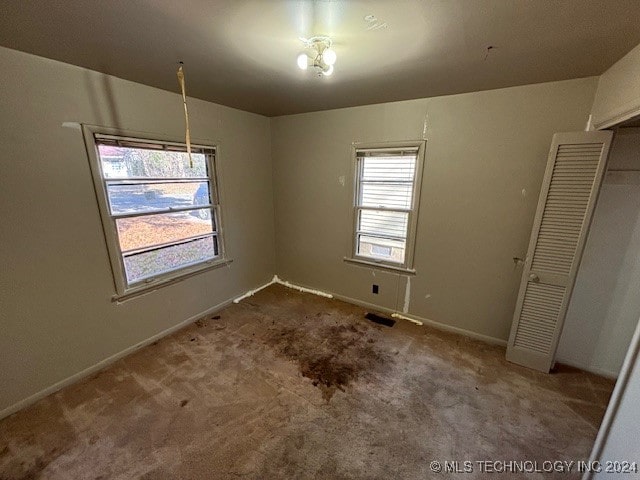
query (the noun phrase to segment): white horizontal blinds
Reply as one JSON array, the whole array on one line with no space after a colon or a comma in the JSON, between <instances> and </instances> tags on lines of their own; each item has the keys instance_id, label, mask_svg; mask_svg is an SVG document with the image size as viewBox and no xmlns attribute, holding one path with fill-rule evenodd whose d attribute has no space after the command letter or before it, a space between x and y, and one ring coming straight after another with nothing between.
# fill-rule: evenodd
<instances>
[{"instance_id":1,"label":"white horizontal blinds","mask_svg":"<svg viewBox=\"0 0 640 480\"><path fill-rule=\"evenodd\" d=\"M550 185L532 263L532 270L568 275L572 265L590 198L603 147L601 143L579 145L559 145Z\"/></svg>"},{"instance_id":2,"label":"white horizontal blinds","mask_svg":"<svg viewBox=\"0 0 640 480\"><path fill-rule=\"evenodd\" d=\"M552 343L557 319L560 312L565 292L565 287L547 284L541 284L530 282L527 286L514 343L516 347L528 349L544 354L548 354Z\"/></svg>"},{"instance_id":3,"label":"white horizontal blinds","mask_svg":"<svg viewBox=\"0 0 640 480\"><path fill-rule=\"evenodd\" d=\"M414 195L413 189L416 171L417 149L400 150L396 149L377 149L373 150L360 150L356 153L358 157L357 230L357 255L398 263L404 263L408 230Z\"/></svg>"},{"instance_id":4,"label":"white horizontal blinds","mask_svg":"<svg viewBox=\"0 0 640 480\"><path fill-rule=\"evenodd\" d=\"M611 140L612 132L580 132L555 135L552 145L529 248L507 350L507 359L525 366L548 372L552 364L585 241L602 177Z\"/></svg>"},{"instance_id":5,"label":"white horizontal blinds","mask_svg":"<svg viewBox=\"0 0 640 480\"><path fill-rule=\"evenodd\" d=\"M99 134L94 135L97 144L108 145L116 147L143 148L147 149L182 152L187 152L186 145L174 142L158 142L151 140L137 139L130 137L123 137L111 135ZM206 153L215 151L215 147L205 146L198 146L192 145L191 152L194 153Z\"/></svg>"},{"instance_id":6,"label":"white horizontal blinds","mask_svg":"<svg viewBox=\"0 0 640 480\"><path fill-rule=\"evenodd\" d=\"M374 210L366 210L364 209L360 211L360 219L359 232L367 234L371 236L379 236L384 238L395 239L404 241L407 231L407 214L398 212Z\"/></svg>"},{"instance_id":7,"label":"white horizontal blinds","mask_svg":"<svg viewBox=\"0 0 640 480\"><path fill-rule=\"evenodd\" d=\"M116 234L120 257L126 276L126 284L130 286L168 272L210 260L220 255L217 218L219 214L213 169L215 149L208 147L193 147L191 162L183 144L166 143L106 135L95 135L96 142L110 217Z\"/></svg>"},{"instance_id":8,"label":"white horizontal blinds","mask_svg":"<svg viewBox=\"0 0 640 480\"><path fill-rule=\"evenodd\" d=\"M361 157L362 167L360 195L360 206L378 207L409 210L412 203L412 189L414 180L416 164L416 153L392 156L388 154L384 156L367 156Z\"/></svg>"}]
</instances>

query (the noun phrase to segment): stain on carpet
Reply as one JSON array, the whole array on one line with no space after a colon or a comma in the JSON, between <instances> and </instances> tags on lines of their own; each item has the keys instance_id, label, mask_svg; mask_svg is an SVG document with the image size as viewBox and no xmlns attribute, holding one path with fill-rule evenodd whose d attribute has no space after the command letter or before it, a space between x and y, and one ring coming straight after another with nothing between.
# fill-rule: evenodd
<instances>
[{"instance_id":1,"label":"stain on carpet","mask_svg":"<svg viewBox=\"0 0 640 480\"><path fill-rule=\"evenodd\" d=\"M597 431L597 422L605 410L614 382L565 367L550 376L505 362L504 349L399 320L392 329L365 320L362 308L331 299L291 291L275 284L255 295L250 303L231 304L217 320L209 316L122 359L100 372L68 387L0 421L0 480L47 479L220 479L311 478L337 480L402 478L409 480L430 478L429 465L432 460L453 458L542 460L546 459L587 460ZM463 480L486 477L480 471ZM562 478L579 478L576 473Z\"/></svg>"},{"instance_id":2,"label":"stain on carpet","mask_svg":"<svg viewBox=\"0 0 640 480\"><path fill-rule=\"evenodd\" d=\"M32 414L21 426L31 432L40 430L41 425L50 421L50 416L55 419L46 431L39 431L39 435L30 432L22 438L11 425L4 433L12 440L11 444L4 445L0 451L0 480L21 480L47 478L43 474L48 465L70 450L77 441L77 436L72 427L63 417L62 410L47 398L39 404L32 408Z\"/></svg>"},{"instance_id":3,"label":"stain on carpet","mask_svg":"<svg viewBox=\"0 0 640 480\"><path fill-rule=\"evenodd\" d=\"M376 336L380 332L354 325L334 324L312 329L303 327L281 327L273 329L264 342L275 349L276 353L297 363L301 374L312 381L312 384L320 389L323 399L329 402L337 390L344 391L348 385L376 371L384 370L392 360L391 356L377 345Z\"/></svg>"}]
</instances>

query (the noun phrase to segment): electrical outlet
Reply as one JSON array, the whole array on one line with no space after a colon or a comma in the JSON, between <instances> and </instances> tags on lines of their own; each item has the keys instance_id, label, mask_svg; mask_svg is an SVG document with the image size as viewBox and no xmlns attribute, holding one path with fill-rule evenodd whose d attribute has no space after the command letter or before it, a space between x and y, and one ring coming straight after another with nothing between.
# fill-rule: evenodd
<instances>
[{"instance_id":1,"label":"electrical outlet","mask_svg":"<svg viewBox=\"0 0 640 480\"><path fill-rule=\"evenodd\" d=\"M378 294L379 290L379 286L375 284L373 284L372 287L372 293L374 294Z\"/></svg>"}]
</instances>

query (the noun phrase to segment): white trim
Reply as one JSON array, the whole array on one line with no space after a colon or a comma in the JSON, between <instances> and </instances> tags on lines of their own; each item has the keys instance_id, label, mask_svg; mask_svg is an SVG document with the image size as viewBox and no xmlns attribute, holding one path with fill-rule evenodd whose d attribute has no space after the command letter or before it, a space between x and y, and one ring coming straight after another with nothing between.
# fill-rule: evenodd
<instances>
[{"instance_id":1,"label":"white trim","mask_svg":"<svg viewBox=\"0 0 640 480\"><path fill-rule=\"evenodd\" d=\"M419 145L407 146L402 146L399 141L400 147L386 147L368 148L366 147L358 148L358 152L363 152L365 157L367 153L396 153L400 152L398 156L404 156L404 152L415 153L419 151ZM360 143L363 145L367 145L367 143ZM386 145L388 144L383 142L382 145ZM354 142L354 145L360 145Z\"/></svg>"},{"instance_id":2,"label":"white trim","mask_svg":"<svg viewBox=\"0 0 640 480\"><path fill-rule=\"evenodd\" d=\"M507 341L441 323L408 314L401 314L390 309L344 296L325 292L320 290L308 288L285 281L275 275L271 281L236 298L226 300L216 305L142 341L102 360L91 366L64 379L38 392L11 405L0 411L0 419L8 416L31 405L44 398L88 376L101 370L117 361L150 344L181 329L191 323L203 317L211 314L251 296L269 286L277 284L306 293L313 294L328 298L334 298L355 305L388 313L393 317L410 321L419 325L425 324L440 330L455 333L491 344L505 346Z\"/></svg>"},{"instance_id":3,"label":"white trim","mask_svg":"<svg viewBox=\"0 0 640 480\"><path fill-rule=\"evenodd\" d=\"M202 312L192 316L187 319L144 340L102 360L93 365L62 380L46 388L7 407L0 411L0 419L4 418L25 408L69 385L73 384L86 377L97 372L140 349L177 331L203 317L212 314L226 307L232 303L230 298Z\"/></svg>"},{"instance_id":4,"label":"white trim","mask_svg":"<svg viewBox=\"0 0 640 480\"><path fill-rule=\"evenodd\" d=\"M411 282L411 278L410 276L406 276L405 294L403 308L402 313L405 314L409 311L410 299Z\"/></svg>"},{"instance_id":5,"label":"white trim","mask_svg":"<svg viewBox=\"0 0 640 480\"><path fill-rule=\"evenodd\" d=\"M501 339L442 323L407 313L403 314L397 312L392 309L384 307L345 296L337 294L333 294L334 298L355 305L380 311L386 313L391 314L392 317L407 320L417 324L420 323L440 330L454 333L485 342L492 345L507 346L506 340Z\"/></svg>"},{"instance_id":6,"label":"white trim","mask_svg":"<svg viewBox=\"0 0 640 480\"><path fill-rule=\"evenodd\" d=\"M309 293L329 298L334 298L358 306L371 309L390 314L392 317L407 320L418 325L428 325L437 329L454 333L485 342L492 345L507 346L506 340L493 337L457 327L448 325L407 313L400 313L394 310L338 294L323 291L293 284L287 281L280 279L276 274L272 281L257 289L254 292L261 290L272 284L279 284L289 288L295 289L305 293ZM245 298L250 295L244 294L240 299Z\"/></svg>"},{"instance_id":7,"label":"white trim","mask_svg":"<svg viewBox=\"0 0 640 480\"><path fill-rule=\"evenodd\" d=\"M181 274L170 278L166 278L162 280L158 279L157 281L139 287L133 288L125 294L120 295L116 294L111 297L113 301L117 306L135 298L145 296L158 290L163 287L177 283L193 276L215 269L225 266L229 266L234 260L229 258L219 260L212 259L204 263L201 262L194 265L193 268L188 267L184 267L180 270Z\"/></svg>"},{"instance_id":8,"label":"white trim","mask_svg":"<svg viewBox=\"0 0 640 480\"><path fill-rule=\"evenodd\" d=\"M276 275L274 275L273 279L269 282L253 290L251 290L233 300L233 303L237 304L244 299L252 296L256 293L266 288L271 285L276 284L282 285L288 288L294 289L304 293L308 293L328 298L333 298L333 295L322 291L301 286L293 284L287 281L282 280Z\"/></svg>"},{"instance_id":9,"label":"white trim","mask_svg":"<svg viewBox=\"0 0 640 480\"><path fill-rule=\"evenodd\" d=\"M585 131L590 131L594 130L593 121L593 116L591 113L588 118L587 123L585 127Z\"/></svg>"},{"instance_id":10,"label":"white trim","mask_svg":"<svg viewBox=\"0 0 640 480\"><path fill-rule=\"evenodd\" d=\"M406 320L415 324L419 326L423 326L424 324L423 322L397 313L393 313L390 317L395 318Z\"/></svg>"},{"instance_id":11,"label":"white trim","mask_svg":"<svg viewBox=\"0 0 640 480\"><path fill-rule=\"evenodd\" d=\"M220 190L221 181L218 174L219 168L219 144L204 142L197 148L206 148L205 157L207 168L207 181L213 189L215 199L211 198L212 203L209 207L216 228L212 235L216 240L219 255L204 261L198 261L190 265L186 265L129 283L124 262L124 253L121 249L116 223L117 217L111 211L107 183L111 180L104 175L102 163L98 148L99 136L134 140L140 143L178 145L187 147L182 141L162 134L153 134L87 124L81 124L86 151L93 179L95 193L101 220L115 287L114 301L120 302L173 283L184 278L217 266L222 266L228 263L225 247ZM149 182L163 178L148 178ZM134 216L144 215L138 213Z\"/></svg>"},{"instance_id":12,"label":"white trim","mask_svg":"<svg viewBox=\"0 0 640 480\"><path fill-rule=\"evenodd\" d=\"M232 301L237 303L244 299L273 284L277 284L306 293L310 293L328 298L334 298L355 305L391 314L392 317L409 321L418 325L428 325L437 329L454 333L495 345L506 346L507 342L501 339L481 334L468 330L448 325L406 313L399 313L394 310L334 293L330 293L319 290L297 285L281 279L276 275L269 283L250 291Z\"/></svg>"},{"instance_id":13,"label":"white trim","mask_svg":"<svg viewBox=\"0 0 640 480\"><path fill-rule=\"evenodd\" d=\"M595 441L589 460L591 462L602 460L602 455L605 449L609 435L623 398L633 370L636 363L640 362L640 321L637 325L615 386ZM592 472L585 472L582 480L589 480L595 477Z\"/></svg>"},{"instance_id":14,"label":"white trim","mask_svg":"<svg viewBox=\"0 0 640 480\"><path fill-rule=\"evenodd\" d=\"M375 268L399 270L409 274L415 273L414 264L415 246L417 242L417 228L425 158L426 140L411 140L407 141L377 142L352 142L351 147L352 192L351 201L352 218L351 247L345 261L364 264ZM400 211L405 209L388 209L377 207L366 207L360 205L361 181L363 164L361 160L368 157L359 156L357 152L394 151L402 151L400 150L411 151L415 156L415 167L412 185L412 199L411 208L406 209L407 216L407 229L404 236L405 246L404 262L399 263L377 258L363 256L358 254L358 227L360 210L393 211ZM369 234L375 237L374 233Z\"/></svg>"},{"instance_id":15,"label":"white trim","mask_svg":"<svg viewBox=\"0 0 640 480\"><path fill-rule=\"evenodd\" d=\"M277 276L273 276L275 277L269 282L255 289L247 291L246 293L234 299L233 298L233 303L236 304L245 299L252 296L258 292L264 289L273 284L277 283Z\"/></svg>"},{"instance_id":16,"label":"white trim","mask_svg":"<svg viewBox=\"0 0 640 480\"><path fill-rule=\"evenodd\" d=\"M282 285L288 288L294 289L304 293L308 293L328 298L334 298L334 295L320 290L314 289L309 288L289 283L291 282L281 280L276 274L274 277L274 282L278 284Z\"/></svg>"},{"instance_id":17,"label":"white trim","mask_svg":"<svg viewBox=\"0 0 640 480\"><path fill-rule=\"evenodd\" d=\"M402 273L406 275L416 275L416 270L403 267L399 266L397 267L384 263L380 263L373 260L369 261L363 260L359 257L355 258L345 257L342 260L353 265L371 268L372 267L378 269L388 270Z\"/></svg>"},{"instance_id":18,"label":"white trim","mask_svg":"<svg viewBox=\"0 0 640 480\"><path fill-rule=\"evenodd\" d=\"M636 116L640 115L640 98L636 98L634 102L626 102L635 105L630 108L625 106L613 110L602 116L604 120L592 122L596 130L602 130L610 128L626 121Z\"/></svg>"}]
</instances>

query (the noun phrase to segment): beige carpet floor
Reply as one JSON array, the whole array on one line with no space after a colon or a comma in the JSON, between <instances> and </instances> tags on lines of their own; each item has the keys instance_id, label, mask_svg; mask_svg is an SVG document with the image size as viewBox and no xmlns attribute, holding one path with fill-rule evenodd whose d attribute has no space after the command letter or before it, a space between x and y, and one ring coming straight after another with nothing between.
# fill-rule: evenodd
<instances>
[{"instance_id":1,"label":"beige carpet floor","mask_svg":"<svg viewBox=\"0 0 640 480\"><path fill-rule=\"evenodd\" d=\"M129 356L96 375L48 397L0 422L0 479L269 479L282 478L367 479L486 478L476 462L471 473L434 474L430 462L463 461L558 460L576 461L587 459L614 382L564 366L548 376L505 362L504 349L403 321L390 328L365 320L365 309L273 285L251 298L204 319ZM550 474L534 473L521 478L553 478ZM580 478L577 472L557 478ZM513 473L495 478L520 478Z\"/></svg>"}]
</instances>

